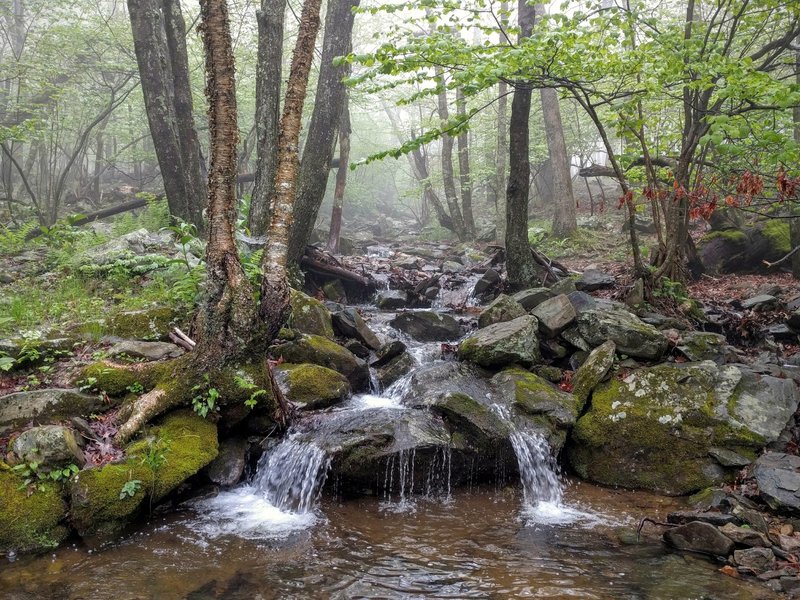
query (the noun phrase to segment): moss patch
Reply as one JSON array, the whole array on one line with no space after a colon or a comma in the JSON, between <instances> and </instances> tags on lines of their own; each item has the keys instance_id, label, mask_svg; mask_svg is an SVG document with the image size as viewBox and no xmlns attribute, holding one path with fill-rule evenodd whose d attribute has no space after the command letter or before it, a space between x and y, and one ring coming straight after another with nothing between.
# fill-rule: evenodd
<instances>
[{"instance_id":1,"label":"moss patch","mask_svg":"<svg viewBox=\"0 0 800 600\"><path fill-rule=\"evenodd\" d=\"M106 325L107 334L127 339L156 340L166 339L171 328L179 323L178 315L171 307L159 307L141 310L121 312L111 317Z\"/></svg>"},{"instance_id":2,"label":"moss patch","mask_svg":"<svg viewBox=\"0 0 800 600\"><path fill-rule=\"evenodd\" d=\"M334 334L331 315L323 303L299 291L292 289L290 292L291 322L293 328L303 333L322 336L330 339L334 339Z\"/></svg>"},{"instance_id":3,"label":"moss patch","mask_svg":"<svg viewBox=\"0 0 800 600\"><path fill-rule=\"evenodd\" d=\"M304 405L309 409L325 408L346 399L350 392L350 385L347 379L339 373L331 369L317 365L309 364L294 365L290 364L283 364L276 369L283 374L288 388L287 399Z\"/></svg>"},{"instance_id":4,"label":"moss patch","mask_svg":"<svg viewBox=\"0 0 800 600\"><path fill-rule=\"evenodd\" d=\"M764 224L761 230L762 235L768 240L772 251L780 255L788 254L792 248L790 236L790 230L788 221L784 219L769 219Z\"/></svg>"},{"instance_id":5,"label":"moss patch","mask_svg":"<svg viewBox=\"0 0 800 600\"><path fill-rule=\"evenodd\" d=\"M737 229L724 229L726 230L711 231L703 235L701 239L701 243L709 242L714 239L723 239L738 245L743 245L747 244L747 237L745 233Z\"/></svg>"},{"instance_id":6,"label":"moss patch","mask_svg":"<svg viewBox=\"0 0 800 600\"><path fill-rule=\"evenodd\" d=\"M6 470L0 470L0 551L39 552L54 548L67 537L69 530L63 524L68 508L61 496L60 487L53 484L45 484L44 490L37 490L29 495L27 489L19 489L23 482L17 475Z\"/></svg>"}]
</instances>

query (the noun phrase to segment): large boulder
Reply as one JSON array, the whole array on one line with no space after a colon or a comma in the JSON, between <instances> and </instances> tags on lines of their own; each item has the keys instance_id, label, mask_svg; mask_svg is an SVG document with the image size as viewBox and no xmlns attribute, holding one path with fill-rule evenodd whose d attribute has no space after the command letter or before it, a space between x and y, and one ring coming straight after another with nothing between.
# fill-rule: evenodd
<instances>
[{"instance_id":1,"label":"large boulder","mask_svg":"<svg viewBox=\"0 0 800 600\"><path fill-rule=\"evenodd\" d=\"M85 416L107 410L111 407L104 403L102 398L96 394L86 394L77 389L63 389L53 388L14 393L0 397L0 433L25 424L32 421L39 423L53 423L65 420L75 416Z\"/></svg>"},{"instance_id":2,"label":"large boulder","mask_svg":"<svg viewBox=\"0 0 800 600\"><path fill-rule=\"evenodd\" d=\"M698 252L706 271L713 274L756 271L763 268L763 261L774 262L789 253L792 248L788 222L784 219L775 219L767 218L746 227L729 227L725 229L716 229L705 234L698 243Z\"/></svg>"},{"instance_id":3,"label":"large boulder","mask_svg":"<svg viewBox=\"0 0 800 600\"><path fill-rule=\"evenodd\" d=\"M136 340L124 340L115 344L107 351L107 355L112 358L120 357L118 358L142 359L148 361L155 361L176 358L184 354L184 350L177 345L167 342L152 342Z\"/></svg>"},{"instance_id":4,"label":"large boulder","mask_svg":"<svg viewBox=\"0 0 800 600\"><path fill-rule=\"evenodd\" d=\"M511 297L517 302L528 312L542 302L554 296L553 293L549 288L541 287L527 289L516 293Z\"/></svg>"},{"instance_id":5,"label":"large boulder","mask_svg":"<svg viewBox=\"0 0 800 600\"><path fill-rule=\"evenodd\" d=\"M654 327L643 322L633 314L623 309L615 307L610 307L606 309L597 309L580 312L577 317L578 328L581 335L588 343L595 347L600 345L607 340L611 340L615 342L618 353L649 360L657 360L663 356L668 346L668 340L661 332Z\"/></svg>"},{"instance_id":6,"label":"large boulder","mask_svg":"<svg viewBox=\"0 0 800 600\"><path fill-rule=\"evenodd\" d=\"M168 341L168 336L173 327L181 324L182 319L174 309L169 307L156 307L146 309L118 312L105 322L105 330L108 335L126 339L153 340Z\"/></svg>"},{"instance_id":7,"label":"large boulder","mask_svg":"<svg viewBox=\"0 0 800 600\"><path fill-rule=\"evenodd\" d=\"M368 387L369 383L369 371L365 362L343 347L324 337L313 335L300 335L294 340L278 345L270 347L270 353L276 358L283 358L284 362L296 364L310 363L329 368L342 374L350 381L351 386L354 391L359 391Z\"/></svg>"},{"instance_id":8,"label":"large boulder","mask_svg":"<svg viewBox=\"0 0 800 600\"><path fill-rule=\"evenodd\" d=\"M369 327L354 307L348 307L336 312L332 314L334 329L343 336L357 340L372 350L378 350L381 346L380 341L373 331Z\"/></svg>"},{"instance_id":9,"label":"large boulder","mask_svg":"<svg viewBox=\"0 0 800 600\"><path fill-rule=\"evenodd\" d=\"M291 364L285 363L275 367L276 379L286 399L303 407L308 410L324 408L342 402L350 395L350 384L345 376L331 369L313 364Z\"/></svg>"},{"instance_id":10,"label":"large boulder","mask_svg":"<svg viewBox=\"0 0 800 600\"><path fill-rule=\"evenodd\" d=\"M554 337L571 324L575 319L577 315L574 307L566 295L561 294L552 298L545 300L532 309L531 314L538 319L540 332L547 337Z\"/></svg>"},{"instance_id":11,"label":"large boulder","mask_svg":"<svg viewBox=\"0 0 800 600\"><path fill-rule=\"evenodd\" d=\"M12 444L12 448L19 462L30 463L36 463L43 467L50 468L63 467L72 464L82 466L86 460L79 446L74 431L70 428L59 425L47 425L49 426L34 427L23 432L15 438Z\"/></svg>"},{"instance_id":12,"label":"large boulder","mask_svg":"<svg viewBox=\"0 0 800 600\"><path fill-rule=\"evenodd\" d=\"M334 334L331 314L322 302L294 289L290 289L291 324L292 328L302 333L315 335L333 339Z\"/></svg>"},{"instance_id":13,"label":"large boulder","mask_svg":"<svg viewBox=\"0 0 800 600\"><path fill-rule=\"evenodd\" d=\"M218 485L228 487L232 486L239 482L243 475L246 464L246 458L248 447L248 441L244 438L235 437L220 442L218 455L206 468L206 474L210 481Z\"/></svg>"},{"instance_id":14,"label":"large boulder","mask_svg":"<svg viewBox=\"0 0 800 600\"><path fill-rule=\"evenodd\" d=\"M664 540L672 546L680 550L697 552L717 556L726 557L734 551L735 543L722 533L713 525L699 521L693 521L683 525L667 530L663 535Z\"/></svg>"},{"instance_id":15,"label":"large boulder","mask_svg":"<svg viewBox=\"0 0 800 600\"><path fill-rule=\"evenodd\" d=\"M768 452L764 454L756 460L753 469L753 475L758 486L762 499L770 505L773 509L794 514L800 516L800 457L781 453Z\"/></svg>"},{"instance_id":16,"label":"large boulder","mask_svg":"<svg viewBox=\"0 0 800 600\"><path fill-rule=\"evenodd\" d=\"M488 305L480 314L478 318L478 327L483 328L493 324L508 321L524 315L528 312L518 302L509 296L501 293L497 298Z\"/></svg>"},{"instance_id":17,"label":"large boulder","mask_svg":"<svg viewBox=\"0 0 800 600\"><path fill-rule=\"evenodd\" d=\"M0 547L0 553L15 552L41 552L53 549L67 537L69 530L64 524L67 513L67 506L61 495L60 485L53 483L41 484L32 494L21 478L7 470L2 470L5 465L0 463Z\"/></svg>"},{"instance_id":18,"label":"large boulder","mask_svg":"<svg viewBox=\"0 0 800 600\"><path fill-rule=\"evenodd\" d=\"M539 362L541 357L539 348L538 331L538 321L534 316L526 315L507 322L498 323L479 330L461 342L459 349L459 359L469 361L485 367L500 367L516 363L525 366L530 366Z\"/></svg>"},{"instance_id":19,"label":"large boulder","mask_svg":"<svg viewBox=\"0 0 800 600\"><path fill-rule=\"evenodd\" d=\"M456 340L464 334L461 326L456 319L449 315L431 311L408 311L400 314L390 321L391 326L406 333L415 340L424 342L435 341L451 341Z\"/></svg>"},{"instance_id":20,"label":"large boulder","mask_svg":"<svg viewBox=\"0 0 800 600\"><path fill-rule=\"evenodd\" d=\"M576 423L568 449L569 462L581 477L606 485L649 489L668 494L686 494L727 480L739 469L728 460L731 452L749 459L764 445L777 439L797 407L800 399L793 382L757 374L731 365L720 367L709 360L699 363L665 364L633 371L623 379L615 378L594 388L589 410Z\"/></svg>"}]
</instances>

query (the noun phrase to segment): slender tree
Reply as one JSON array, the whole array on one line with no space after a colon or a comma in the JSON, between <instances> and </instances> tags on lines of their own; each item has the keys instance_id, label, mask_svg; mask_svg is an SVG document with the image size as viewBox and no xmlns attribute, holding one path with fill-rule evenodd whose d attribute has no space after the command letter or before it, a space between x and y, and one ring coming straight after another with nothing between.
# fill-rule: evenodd
<instances>
[{"instance_id":1,"label":"slender tree","mask_svg":"<svg viewBox=\"0 0 800 600\"><path fill-rule=\"evenodd\" d=\"M343 112L339 127L339 164L336 177L327 248L331 252L335 254L339 253L340 239L345 189L349 165L351 124L348 99L346 95L344 103Z\"/></svg>"},{"instance_id":2,"label":"slender tree","mask_svg":"<svg viewBox=\"0 0 800 600\"><path fill-rule=\"evenodd\" d=\"M459 180L461 196L461 206L466 236L471 239L475 237L476 230L473 213L472 202L472 187L469 152L469 132L465 129L457 138L458 159L459 167ZM460 88L456 90L456 103L457 115L462 118L466 118L466 99L463 90Z\"/></svg>"},{"instance_id":3,"label":"slender tree","mask_svg":"<svg viewBox=\"0 0 800 600\"><path fill-rule=\"evenodd\" d=\"M454 140L450 134L444 133L441 137L441 163L443 183L445 198L453 225L453 229L460 240L466 240L468 236L461 210L455 183L453 163L453 156ZM436 75L439 85L439 91L437 99L437 108L439 118L443 127L448 123L450 117L448 104L447 87L441 69L437 68Z\"/></svg>"}]
</instances>

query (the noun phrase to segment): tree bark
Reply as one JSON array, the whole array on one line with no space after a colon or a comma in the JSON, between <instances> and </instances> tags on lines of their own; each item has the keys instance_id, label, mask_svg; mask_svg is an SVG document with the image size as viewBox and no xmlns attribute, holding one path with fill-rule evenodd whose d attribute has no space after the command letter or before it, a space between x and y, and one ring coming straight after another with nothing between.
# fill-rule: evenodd
<instances>
[{"instance_id":1,"label":"tree bark","mask_svg":"<svg viewBox=\"0 0 800 600\"><path fill-rule=\"evenodd\" d=\"M472 188L469 153L469 135L466 130L457 137L458 158L459 168L459 180L461 196L461 204L466 234L469 239L474 239L476 230L475 225L472 206ZM466 117L466 100L463 91L457 88L456 95L456 102L457 114L461 117Z\"/></svg>"},{"instance_id":2,"label":"tree bark","mask_svg":"<svg viewBox=\"0 0 800 600\"><path fill-rule=\"evenodd\" d=\"M496 230L495 235L496 241L500 246L505 246L506 236L506 200L505 196L507 183L506 178L508 147L508 123L507 104L508 84L502 79L498 85L498 110L495 163L494 199L496 210L495 226ZM509 21L508 17L509 5L506 0L500 3L500 21L503 32L507 30Z\"/></svg>"},{"instance_id":3,"label":"tree bark","mask_svg":"<svg viewBox=\"0 0 800 600\"><path fill-rule=\"evenodd\" d=\"M202 213L206 198L206 185L202 176L199 144L192 116L192 103L185 44L185 28L178 0L127 0L137 60L147 116L171 214L196 226L200 232L203 228Z\"/></svg>"},{"instance_id":4,"label":"tree bark","mask_svg":"<svg viewBox=\"0 0 800 600\"><path fill-rule=\"evenodd\" d=\"M459 203L458 196L455 185L453 163L453 152L454 142L452 136L446 133L441 136L441 159L444 193L454 231L461 241L467 240L467 234ZM449 122L449 115L447 91L444 77L441 73L441 69L436 68L436 76L439 81L440 89L438 95L438 115L443 128Z\"/></svg>"},{"instance_id":5,"label":"tree bark","mask_svg":"<svg viewBox=\"0 0 800 600\"><path fill-rule=\"evenodd\" d=\"M327 247L328 251L334 254L338 254L339 250L345 187L349 165L351 123L350 119L348 98L346 93L344 101L343 111L339 127L339 165L337 171Z\"/></svg>"},{"instance_id":6,"label":"tree bark","mask_svg":"<svg viewBox=\"0 0 800 600\"><path fill-rule=\"evenodd\" d=\"M539 270L528 240L528 210L530 171L529 152L529 122L532 91L530 85L525 82L516 82L511 109L509 139L509 175L506 195L507 205L506 238L506 262L508 281L512 288L519 289L532 286L540 281ZM524 0L518 0L519 38L523 39L531 35L535 17L534 8Z\"/></svg>"},{"instance_id":7,"label":"tree bark","mask_svg":"<svg viewBox=\"0 0 800 600\"><path fill-rule=\"evenodd\" d=\"M299 163L298 149L303 109L314 52L315 42L320 24L320 10L321 0L304 0L297 40L293 54L281 121L278 142L278 161L273 195L270 204L272 208L267 243L265 247L262 262L263 277L261 288L261 315L266 327L266 339L274 339L287 316L289 304L289 291L287 277L289 230L292 224L297 190Z\"/></svg>"},{"instance_id":8,"label":"tree bark","mask_svg":"<svg viewBox=\"0 0 800 600\"><path fill-rule=\"evenodd\" d=\"M256 71L256 158L255 180L252 192L248 225L251 236L264 236L269 226L270 214L269 199L272 195L277 165L277 144L279 129L284 27L284 19L287 0L262 0L261 9L257 12L258 34L258 59Z\"/></svg>"},{"instance_id":9,"label":"tree bark","mask_svg":"<svg viewBox=\"0 0 800 600\"><path fill-rule=\"evenodd\" d=\"M299 260L311 235L325 193L335 146L336 134L346 92L343 80L347 73L347 64L334 65L334 58L347 54L350 48L354 17L353 9L359 6L360 0L331 0L328 5L326 18L320 71L312 114L304 147L297 184L297 196L293 222L290 229L288 260L295 263Z\"/></svg>"},{"instance_id":10,"label":"tree bark","mask_svg":"<svg viewBox=\"0 0 800 600\"><path fill-rule=\"evenodd\" d=\"M552 234L560 239L568 236L577 229L576 212L570 172L570 161L565 142L558 95L554 89L544 87L540 92L544 123L551 166L553 174L553 184L552 195L554 206L554 212L552 228Z\"/></svg>"},{"instance_id":11,"label":"tree bark","mask_svg":"<svg viewBox=\"0 0 800 600\"><path fill-rule=\"evenodd\" d=\"M800 212L797 205L800 201L800 199L794 199L795 205L792 210L795 218L790 220L790 240L792 248L800 247ZM800 105L796 105L793 109L793 133L795 143L800 144ZM800 253L795 253L792 258L791 268L793 276L797 279L800 279ZM800 86L800 50L797 50L795 54L796 83ZM796 44L800 46L800 36L794 39Z\"/></svg>"}]
</instances>

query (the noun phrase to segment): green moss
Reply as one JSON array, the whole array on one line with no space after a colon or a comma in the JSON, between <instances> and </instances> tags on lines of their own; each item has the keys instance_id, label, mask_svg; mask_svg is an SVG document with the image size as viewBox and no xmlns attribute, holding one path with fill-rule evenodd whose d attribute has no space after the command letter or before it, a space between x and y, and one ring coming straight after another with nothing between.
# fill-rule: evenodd
<instances>
[{"instance_id":1,"label":"green moss","mask_svg":"<svg viewBox=\"0 0 800 600\"><path fill-rule=\"evenodd\" d=\"M317 335L330 339L334 339L334 334L331 315L323 303L299 291L292 289L290 293L291 316L290 321L294 329L303 333Z\"/></svg>"},{"instance_id":2,"label":"green moss","mask_svg":"<svg viewBox=\"0 0 800 600\"><path fill-rule=\"evenodd\" d=\"M475 400L470 396L462 393L451 392L446 394L431 407L433 411L440 414L453 425L455 430L460 431L473 442L480 441L506 439L508 435L507 427L499 418L486 407Z\"/></svg>"},{"instance_id":3,"label":"green moss","mask_svg":"<svg viewBox=\"0 0 800 600\"><path fill-rule=\"evenodd\" d=\"M110 396L115 397L129 394L128 388L138 383L146 390L152 389L163 374L161 369L152 364L138 363L122 366L110 362L100 361L89 365L82 369L73 382L79 386L87 386L94 391L103 391Z\"/></svg>"},{"instance_id":4,"label":"green moss","mask_svg":"<svg viewBox=\"0 0 800 600\"><path fill-rule=\"evenodd\" d=\"M704 242L709 242L714 239L721 238L738 245L745 245L748 241L746 234L740 230L736 229L727 229L723 230L711 231L702 236L701 241Z\"/></svg>"},{"instance_id":5,"label":"green moss","mask_svg":"<svg viewBox=\"0 0 800 600\"><path fill-rule=\"evenodd\" d=\"M165 338L173 326L179 322L174 309L167 307L154 308L132 311L120 312L110 318L106 326L107 334L127 339L137 339L148 340Z\"/></svg>"},{"instance_id":6,"label":"green moss","mask_svg":"<svg viewBox=\"0 0 800 600\"><path fill-rule=\"evenodd\" d=\"M29 494L27 488L19 489L23 482L17 475L5 470L0 470L0 551L39 552L54 548L66 538L69 531L63 524L68 509L61 496L60 487L53 484L45 484L45 488Z\"/></svg>"},{"instance_id":7,"label":"green moss","mask_svg":"<svg viewBox=\"0 0 800 600\"><path fill-rule=\"evenodd\" d=\"M534 374L519 368L505 369L499 377L508 377L514 382L515 390L514 405L523 412L530 416L546 415L543 425L550 429L554 426L563 426L573 423L577 415L577 406L575 398L570 394L560 391L551 383Z\"/></svg>"},{"instance_id":8,"label":"green moss","mask_svg":"<svg viewBox=\"0 0 800 600\"><path fill-rule=\"evenodd\" d=\"M792 250L789 225L788 221L784 219L768 219L761 230L762 235L768 240L773 251L781 255L787 254Z\"/></svg>"},{"instance_id":9,"label":"green moss","mask_svg":"<svg viewBox=\"0 0 800 600\"><path fill-rule=\"evenodd\" d=\"M309 364L294 365L290 364L283 364L278 368L286 375L289 391L288 396L291 401L303 404L308 408L324 408L344 399L350 394L350 386L348 380L341 374L331 369L317 365Z\"/></svg>"},{"instance_id":10,"label":"green moss","mask_svg":"<svg viewBox=\"0 0 800 600\"><path fill-rule=\"evenodd\" d=\"M294 364L308 363L323 366L343 374L357 390L367 382L369 372L363 362L358 359L347 349L322 336L303 334L293 341L270 347L270 354L277 358L282 358L286 362Z\"/></svg>"}]
</instances>

